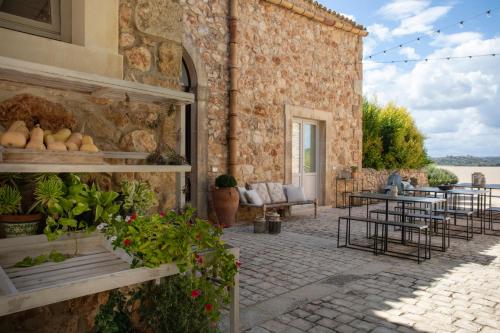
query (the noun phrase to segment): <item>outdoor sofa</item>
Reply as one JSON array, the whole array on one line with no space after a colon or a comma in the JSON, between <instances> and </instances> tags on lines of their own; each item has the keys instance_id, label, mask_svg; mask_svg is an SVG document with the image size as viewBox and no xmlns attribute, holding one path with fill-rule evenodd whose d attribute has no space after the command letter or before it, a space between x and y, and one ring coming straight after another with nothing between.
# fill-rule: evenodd
<instances>
[{"instance_id":1,"label":"outdoor sofa","mask_svg":"<svg viewBox=\"0 0 500 333\"><path fill-rule=\"evenodd\" d=\"M306 205L314 204L314 218L317 218L317 199L311 200L306 199L302 188L291 185L286 185L276 182L259 182L261 183L246 184L246 187L238 187L240 198L240 207L244 207L260 209L264 217L266 213L269 209L278 209L283 208L288 209L293 206Z\"/></svg>"}]
</instances>

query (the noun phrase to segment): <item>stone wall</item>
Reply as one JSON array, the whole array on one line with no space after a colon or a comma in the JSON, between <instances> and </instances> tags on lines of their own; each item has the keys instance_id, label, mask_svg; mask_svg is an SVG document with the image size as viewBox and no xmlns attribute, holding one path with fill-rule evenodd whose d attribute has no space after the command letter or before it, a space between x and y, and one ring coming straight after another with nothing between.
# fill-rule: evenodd
<instances>
[{"instance_id":1,"label":"stone wall","mask_svg":"<svg viewBox=\"0 0 500 333\"><path fill-rule=\"evenodd\" d=\"M388 177L395 170L377 170L369 168L363 168L362 171L363 184L363 188L375 192L380 191L386 185ZM400 169L399 174L403 177L416 178L419 186L428 186L427 174L424 169Z\"/></svg>"},{"instance_id":2,"label":"stone wall","mask_svg":"<svg viewBox=\"0 0 500 333\"><path fill-rule=\"evenodd\" d=\"M305 118L315 119L314 111L322 111L328 113L331 120L332 128L327 128L331 133L330 150L326 152L326 167L327 173L335 168L347 167L361 164L361 88L362 70L360 66L352 63L361 56L362 46L361 37L314 21L278 6L262 1L255 0L241 2L240 22L240 60L241 68L240 89L241 93L240 106L239 161L241 165L239 180L245 182L264 181L284 181L287 177L284 166L292 157L287 155L285 137L285 104L312 110ZM330 197L332 183L331 178L325 180L326 198ZM311 5L305 1L298 1L307 5Z\"/></svg>"}]
</instances>

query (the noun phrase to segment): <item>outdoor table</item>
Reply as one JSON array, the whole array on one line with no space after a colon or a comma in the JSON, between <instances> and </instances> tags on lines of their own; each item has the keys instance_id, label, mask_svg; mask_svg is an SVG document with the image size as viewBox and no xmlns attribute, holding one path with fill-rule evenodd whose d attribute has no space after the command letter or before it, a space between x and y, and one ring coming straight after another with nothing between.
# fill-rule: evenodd
<instances>
[{"instance_id":1,"label":"outdoor table","mask_svg":"<svg viewBox=\"0 0 500 333\"><path fill-rule=\"evenodd\" d=\"M472 212L477 208L476 212L477 212L476 216L480 218L480 233L484 233L486 211L488 207L486 198L488 194L488 190L469 189L463 188L465 189L454 189L447 191L446 199L451 199L450 202L454 210L458 204L459 207L461 204L461 198L467 197L470 198L470 207L464 203L463 209L467 210L469 207ZM452 197L457 196L457 201Z\"/></svg>"},{"instance_id":2,"label":"outdoor table","mask_svg":"<svg viewBox=\"0 0 500 333\"><path fill-rule=\"evenodd\" d=\"M366 200L367 204L366 213L367 213L366 217L369 217L369 206L372 200L383 201L385 202L385 220L389 221L389 202L400 202L402 207L401 216L402 223L405 223L407 217L406 214L406 204L422 204L430 206L430 214L428 218L432 221L432 215L437 205L443 204L445 208L444 218L446 219L447 204L447 200L443 198L418 197L414 196L395 196L387 194L377 193L352 193L349 198L349 216L353 216L351 214L352 200L357 199ZM443 239L442 251L446 250L445 242L446 232L445 223L443 223L443 231L442 235ZM405 229L402 227L402 243L406 243L405 236Z\"/></svg>"}]
</instances>

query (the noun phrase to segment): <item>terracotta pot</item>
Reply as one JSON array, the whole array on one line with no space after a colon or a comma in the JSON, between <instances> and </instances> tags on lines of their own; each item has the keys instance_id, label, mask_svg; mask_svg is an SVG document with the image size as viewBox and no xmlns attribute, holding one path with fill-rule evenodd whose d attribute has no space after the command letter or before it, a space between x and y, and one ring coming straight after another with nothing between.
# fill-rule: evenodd
<instances>
[{"instance_id":1,"label":"terracotta pot","mask_svg":"<svg viewBox=\"0 0 500 333\"><path fill-rule=\"evenodd\" d=\"M43 216L40 212L35 214L25 215L0 215L0 233L1 237L8 238L26 236L31 235L35 235L37 232L39 222L43 220Z\"/></svg>"},{"instance_id":2,"label":"terracotta pot","mask_svg":"<svg viewBox=\"0 0 500 333\"><path fill-rule=\"evenodd\" d=\"M219 224L226 227L234 224L239 203L239 194L236 188L214 188L212 194L214 208L216 213Z\"/></svg>"}]
</instances>

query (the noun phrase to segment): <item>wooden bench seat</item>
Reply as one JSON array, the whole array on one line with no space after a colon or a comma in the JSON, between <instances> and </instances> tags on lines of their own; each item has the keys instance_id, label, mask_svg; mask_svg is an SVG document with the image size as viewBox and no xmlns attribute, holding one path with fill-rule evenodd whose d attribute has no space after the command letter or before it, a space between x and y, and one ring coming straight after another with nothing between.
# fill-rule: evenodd
<instances>
[{"instance_id":1,"label":"wooden bench seat","mask_svg":"<svg viewBox=\"0 0 500 333\"><path fill-rule=\"evenodd\" d=\"M262 210L263 215L264 217L268 209L283 208L288 208L293 206L308 205L313 204L314 206L314 218L317 218L317 201L316 199L314 200L309 200L297 202L291 202L273 203L261 205L257 205L248 203L240 203L240 207L257 208Z\"/></svg>"}]
</instances>

